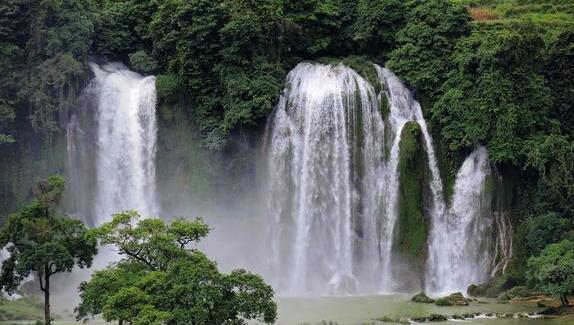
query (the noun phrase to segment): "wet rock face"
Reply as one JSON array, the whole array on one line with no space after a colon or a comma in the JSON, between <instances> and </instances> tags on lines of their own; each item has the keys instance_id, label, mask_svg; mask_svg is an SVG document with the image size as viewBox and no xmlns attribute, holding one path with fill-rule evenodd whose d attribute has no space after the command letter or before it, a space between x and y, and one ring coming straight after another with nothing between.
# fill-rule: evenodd
<instances>
[{"instance_id":1,"label":"wet rock face","mask_svg":"<svg viewBox=\"0 0 574 325\"><path fill-rule=\"evenodd\" d=\"M429 297L423 292L417 294L411 298L411 301L419 303L434 303L435 301L435 300Z\"/></svg>"}]
</instances>

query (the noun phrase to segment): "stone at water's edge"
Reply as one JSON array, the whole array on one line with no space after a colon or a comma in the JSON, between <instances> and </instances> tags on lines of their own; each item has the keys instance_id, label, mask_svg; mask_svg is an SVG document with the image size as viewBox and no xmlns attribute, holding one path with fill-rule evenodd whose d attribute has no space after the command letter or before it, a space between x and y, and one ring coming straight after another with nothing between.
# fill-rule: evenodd
<instances>
[{"instance_id":1,"label":"stone at water's edge","mask_svg":"<svg viewBox=\"0 0 574 325\"><path fill-rule=\"evenodd\" d=\"M471 299L465 298L459 291L448 296L440 298L436 300L436 305L439 306L468 306L470 302L474 301Z\"/></svg>"},{"instance_id":2,"label":"stone at water's edge","mask_svg":"<svg viewBox=\"0 0 574 325\"><path fill-rule=\"evenodd\" d=\"M431 314L425 319L429 322L438 322L447 321L448 319L445 315L437 314Z\"/></svg>"},{"instance_id":3,"label":"stone at water's edge","mask_svg":"<svg viewBox=\"0 0 574 325\"><path fill-rule=\"evenodd\" d=\"M411 298L411 301L419 303L434 303L435 301L435 300L429 297L423 292L422 292L415 295Z\"/></svg>"}]
</instances>

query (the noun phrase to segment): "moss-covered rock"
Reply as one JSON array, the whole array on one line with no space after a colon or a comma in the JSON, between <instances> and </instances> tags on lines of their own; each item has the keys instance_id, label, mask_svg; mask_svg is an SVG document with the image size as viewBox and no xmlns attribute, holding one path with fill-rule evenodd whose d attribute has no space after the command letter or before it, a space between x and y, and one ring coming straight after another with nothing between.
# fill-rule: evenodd
<instances>
[{"instance_id":1,"label":"moss-covered rock","mask_svg":"<svg viewBox=\"0 0 574 325\"><path fill-rule=\"evenodd\" d=\"M384 317L377 318L376 321L384 323L407 324L410 324L410 321L406 318L390 316L382 316Z\"/></svg>"},{"instance_id":2,"label":"moss-covered rock","mask_svg":"<svg viewBox=\"0 0 574 325\"><path fill-rule=\"evenodd\" d=\"M475 285L476 284L471 284L467 289L467 295L474 297L480 297L497 298L501 293L514 287L520 283L516 279L509 275L502 275L489 280L487 283Z\"/></svg>"},{"instance_id":3,"label":"moss-covered rock","mask_svg":"<svg viewBox=\"0 0 574 325\"><path fill-rule=\"evenodd\" d=\"M415 295L411 298L411 301L419 303L431 303L435 302L435 300L429 297L423 292L422 292Z\"/></svg>"},{"instance_id":4,"label":"moss-covered rock","mask_svg":"<svg viewBox=\"0 0 574 325\"><path fill-rule=\"evenodd\" d=\"M426 322L427 318L424 316L420 316L422 317L415 317L411 319L413 321L418 323L421 322Z\"/></svg>"},{"instance_id":5,"label":"moss-covered rock","mask_svg":"<svg viewBox=\"0 0 574 325\"><path fill-rule=\"evenodd\" d=\"M446 321L448 320L447 316L440 314L432 314L427 317L427 321L432 322L439 322Z\"/></svg>"},{"instance_id":6,"label":"moss-covered rock","mask_svg":"<svg viewBox=\"0 0 574 325\"><path fill-rule=\"evenodd\" d=\"M448 296L437 299L435 304L438 306L468 306L471 301L472 303L472 299L465 298L460 292L457 292L452 294Z\"/></svg>"},{"instance_id":7,"label":"moss-covered rock","mask_svg":"<svg viewBox=\"0 0 574 325\"><path fill-rule=\"evenodd\" d=\"M318 59L317 62L324 64L328 64L333 65L341 64L346 66L352 69L371 84L374 88L377 93L382 90L382 86L376 69L372 61L368 57L362 56L347 56L345 57L323 57Z\"/></svg>"},{"instance_id":8,"label":"moss-covered rock","mask_svg":"<svg viewBox=\"0 0 574 325\"><path fill-rule=\"evenodd\" d=\"M509 290L503 292L498 295L498 300L501 300L506 301L511 300L515 298L526 298L540 295L540 293L530 290L528 287L524 286L517 286Z\"/></svg>"},{"instance_id":9,"label":"moss-covered rock","mask_svg":"<svg viewBox=\"0 0 574 325\"><path fill-rule=\"evenodd\" d=\"M408 122L404 127L401 133L399 164L398 168L400 176L399 181L400 186L399 195L399 217L397 222L395 238L396 246L402 253L408 255L416 261L417 266L422 266L426 260L426 246L428 234L428 221L424 214L424 192L426 181L426 153L422 144L422 135L420 127L416 122Z\"/></svg>"},{"instance_id":10,"label":"moss-covered rock","mask_svg":"<svg viewBox=\"0 0 574 325\"><path fill-rule=\"evenodd\" d=\"M438 306L453 306L453 304L448 300L444 298L440 298L436 300L435 304Z\"/></svg>"},{"instance_id":11,"label":"moss-covered rock","mask_svg":"<svg viewBox=\"0 0 574 325\"><path fill-rule=\"evenodd\" d=\"M381 98L379 106L380 106L380 112L383 118L384 119L386 120L390 112L390 109L388 99L386 95L382 95Z\"/></svg>"},{"instance_id":12,"label":"moss-covered rock","mask_svg":"<svg viewBox=\"0 0 574 325\"><path fill-rule=\"evenodd\" d=\"M473 318L476 316L472 313L464 313L462 314L463 318L467 319L468 318Z\"/></svg>"},{"instance_id":13,"label":"moss-covered rock","mask_svg":"<svg viewBox=\"0 0 574 325\"><path fill-rule=\"evenodd\" d=\"M486 295L486 291L489 287L490 286L486 283L484 284L478 284L480 285L471 284L467 289L467 293L469 296L476 297L483 297Z\"/></svg>"}]
</instances>

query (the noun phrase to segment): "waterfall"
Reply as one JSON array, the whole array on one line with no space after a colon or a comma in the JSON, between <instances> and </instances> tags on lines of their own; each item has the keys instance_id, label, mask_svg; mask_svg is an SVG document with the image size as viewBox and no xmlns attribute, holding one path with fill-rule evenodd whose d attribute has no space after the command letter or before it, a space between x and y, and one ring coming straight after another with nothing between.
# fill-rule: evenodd
<instances>
[{"instance_id":1,"label":"waterfall","mask_svg":"<svg viewBox=\"0 0 574 325\"><path fill-rule=\"evenodd\" d=\"M452 206L447 209L443 196L442 182L432 139L420 106L404 83L388 69L375 66L383 91L377 94L373 86L353 70L345 66L302 63L289 73L285 90L266 126L264 148L266 156L265 191L267 205L265 213L268 232L270 278L279 292L293 294L336 294L393 292L401 289L405 275L395 266L398 253L393 247L398 220L400 180L399 169L401 132L407 122L415 122L420 126L428 173L429 201L424 213L430 224L428 260L426 264L425 289L435 292L458 290L485 277L484 268L490 265L488 240L483 239L490 220L484 186L488 171L488 159L484 148L479 149L468 158L458 174ZM388 115L384 121L380 111L386 97L388 104Z\"/></svg>"},{"instance_id":2,"label":"waterfall","mask_svg":"<svg viewBox=\"0 0 574 325\"><path fill-rule=\"evenodd\" d=\"M82 104L72 118L67 130L68 144L68 171L70 180L72 208L74 212L90 219L93 224L100 224L108 220L113 213L136 208L143 216L152 216L158 213L155 183L155 165L157 126L155 107L156 103L155 76L144 77L118 64L107 64L102 66L90 64L95 77L85 90L81 102Z\"/></svg>"},{"instance_id":3,"label":"waterfall","mask_svg":"<svg viewBox=\"0 0 574 325\"><path fill-rule=\"evenodd\" d=\"M458 172L456 178L452 203L448 211L432 220L427 271L427 289L434 294L444 294L459 291L464 293L469 285L473 283L484 283L488 278L491 264L490 253L490 241L489 230L493 222L491 214L490 199L485 187L491 171L486 148L480 147L470 154Z\"/></svg>"},{"instance_id":4,"label":"waterfall","mask_svg":"<svg viewBox=\"0 0 574 325\"><path fill-rule=\"evenodd\" d=\"M381 186L378 178L383 168L383 144L384 130L377 97L373 86L351 69L340 65L336 66L302 63L289 73L285 90L267 128L267 192L269 231L271 246L271 265L274 281L279 290L293 294L318 293L346 293L373 290L372 283L362 278L362 274L373 274L378 267L379 227L378 216L381 212Z\"/></svg>"},{"instance_id":5,"label":"waterfall","mask_svg":"<svg viewBox=\"0 0 574 325\"><path fill-rule=\"evenodd\" d=\"M384 192L385 212L381 238L381 249L383 284L383 291L393 291L395 287L392 266L392 247L394 231L398 216L398 201L399 179L398 165L399 159L399 146L401 138L401 131L407 122L414 121L420 126L424 141L424 145L427 156L428 165L431 175L431 190L433 206L431 213L433 217L441 215L444 210L444 203L442 193L442 183L432 142L420 105L414 98L411 92L394 73L387 69L375 66L382 84L384 85L386 95L389 101L389 112L388 123L390 127L390 154L384 176L386 187Z\"/></svg>"}]
</instances>

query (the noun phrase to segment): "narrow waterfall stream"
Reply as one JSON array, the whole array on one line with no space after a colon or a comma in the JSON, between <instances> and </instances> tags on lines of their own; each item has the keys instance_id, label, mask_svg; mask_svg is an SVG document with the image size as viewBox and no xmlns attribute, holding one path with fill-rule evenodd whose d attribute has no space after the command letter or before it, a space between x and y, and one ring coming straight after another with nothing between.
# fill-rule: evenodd
<instances>
[{"instance_id":1,"label":"narrow waterfall stream","mask_svg":"<svg viewBox=\"0 0 574 325\"><path fill-rule=\"evenodd\" d=\"M78 200L74 199L76 212L91 219L93 224L100 224L108 220L113 213L136 208L143 216L152 216L158 213L155 183L155 163L157 130L155 76L144 77L118 64L107 64L102 66L90 64L95 77L84 92L83 104L73 117L68 129L68 169L73 198L77 189ZM86 202L85 197L93 198ZM91 195L86 196L88 190Z\"/></svg>"},{"instance_id":2,"label":"narrow waterfall stream","mask_svg":"<svg viewBox=\"0 0 574 325\"><path fill-rule=\"evenodd\" d=\"M398 204L399 174L398 168L399 158L399 146L401 139L401 132L406 123L410 121L415 122L420 126L424 139L425 150L427 155L428 167L431 172L431 186L433 206L432 216L442 215L444 208L444 201L442 195L442 183L434 150L431 137L427 129L420 105L413 97L411 92L394 73L387 69L376 66L381 82L384 86L389 103L389 113L388 122L391 127L391 150L384 177L386 184L385 197L384 201L386 205L385 212L381 249L383 282L383 291L394 291L394 283L392 265L392 247L395 227L398 216Z\"/></svg>"},{"instance_id":3,"label":"narrow waterfall stream","mask_svg":"<svg viewBox=\"0 0 574 325\"><path fill-rule=\"evenodd\" d=\"M491 262L491 249L492 245L488 230L493 226L493 220L491 212L491 199L486 190L487 179L491 173L487 150L483 147L479 147L469 155L458 172L456 178L451 206L445 213L433 219L429 247L430 251L427 272L427 288L430 292L438 295L454 292L465 292L469 284L483 283L488 279Z\"/></svg>"}]
</instances>

